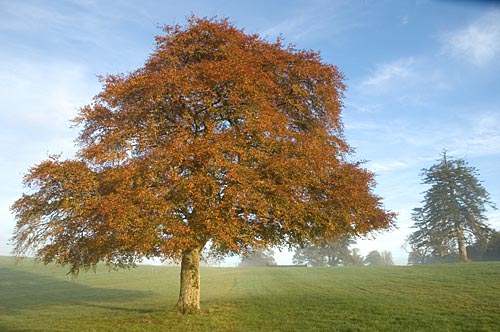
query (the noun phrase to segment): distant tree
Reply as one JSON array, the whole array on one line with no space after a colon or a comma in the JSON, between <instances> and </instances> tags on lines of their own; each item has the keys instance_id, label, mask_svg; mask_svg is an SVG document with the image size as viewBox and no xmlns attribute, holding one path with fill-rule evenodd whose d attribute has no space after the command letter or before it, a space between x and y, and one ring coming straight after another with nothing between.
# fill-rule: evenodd
<instances>
[{"instance_id":1,"label":"distant tree","mask_svg":"<svg viewBox=\"0 0 500 332\"><path fill-rule=\"evenodd\" d=\"M321 267L326 266L326 259L324 254L321 249L316 246L309 243L300 248L296 250L292 259L293 264L306 264L315 267Z\"/></svg>"},{"instance_id":2,"label":"distant tree","mask_svg":"<svg viewBox=\"0 0 500 332\"><path fill-rule=\"evenodd\" d=\"M381 255L379 251L375 250L371 251L370 251L365 258L365 263L371 266L378 266L383 265L383 260Z\"/></svg>"},{"instance_id":3,"label":"distant tree","mask_svg":"<svg viewBox=\"0 0 500 332\"><path fill-rule=\"evenodd\" d=\"M486 247L485 249L485 244L480 244L476 242L476 243L469 245L466 247L467 253L469 260L474 261L483 261Z\"/></svg>"},{"instance_id":4,"label":"distant tree","mask_svg":"<svg viewBox=\"0 0 500 332\"><path fill-rule=\"evenodd\" d=\"M406 244L408 255L408 264L420 264L441 263L445 262L445 258L448 257L454 253L453 244L449 239L445 240L439 230L429 229L422 227L409 235L406 240ZM420 208L416 208L412 216L413 220L423 220L422 212Z\"/></svg>"},{"instance_id":5,"label":"distant tree","mask_svg":"<svg viewBox=\"0 0 500 332\"><path fill-rule=\"evenodd\" d=\"M433 248L428 246L424 246L416 244L410 244L408 254L408 265L423 264L430 263L430 259L432 258L433 254ZM411 241L411 239L407 239L407 241Z\"/></svg>"},{"instance_id":6,"label":"distant tree","mask_svg":"<svg viewBox=\"0 0 500 332\"><path fill-rule=\"evenodd\" d=\"M347 265L361 266L364 265L364 258L360 253L360 249L356 248L353 248L350 252L350 254L348 258L345 263Z\"/></svg>"},{"instance_id":7,"label":"distant tree","mask_svg":"<svg viewBox=\"0 0 500 332\"><path fill-rule=\"evenodd\" d=\"M464 159L453 159L448 157L444 151L442 158L430 168L422 170L423 184L431 186L425 193L422 207L414 209L412 218L415 223L413 227L417 229L408 239L415 255L426 253L432 248L432 255L443 258L452 256L458 248L459 261L464 262L468 261L466 248L468 239L484 242L489 234L489 229L486 223L487 219L485 215L487 205L494 207L487 192L478 179L478 171L473 167L468 166Z\"/></svg>"},{"instance_id":8,"label":"distant tree","mask_svg":"<svg viewBox=\"0 0 500 332\"><path fill-rule=\"evenodd\" d=\"M414 265L421 264L425 264L428 258L428 255L424 252L419 250L415 250L408 253L408 262L407 260L408 265Z\"/></svg>"},{"instance_id":9,"label":"distant tree","mask_svg":"<svg viewBox=\"0 0 500 332\"><path fill-rule=\"evenodd\" d=\"M346 265L349 260L350 253L349 246L356 242L350 238L329 242L323 241L319 241L315 244L309 243L302 247L297 249L293 257L293 264L306 264L317 267L328 266Z\"/></svg>"},{"instance_id":10,"label":"distant tree","mask_svg":"<svg viewBox=\"0 0 500 332\"><path fill-rule=\"evenodd\" d=\"M242 255L241 260L238 267L259 267L263 266L276 265L276 262L274 258L274 251L270 249L261 249L255 248L257 249L252 249Z\"/></svg>"},{"instance_id":11,"label":"distant tree","mask_svg":"<svg viewBox=\"0 0 500 332\"><path fill-rule=\"evenodd\" d=\"M387 251L380 252L376 250L372 250L374 251L369 252L367 256L365 258L365 263L366 263L371 266L393 265L394 265L393 261L392 254L391 252Z\"/></svg>"},{"instance_id":12,"label":"distant tree","mask_svg":"<svg viewBox=\"0 0 500 332\"><path fill-rule=\"evenodd\" d=\"M500 231L493 230L488 238L486 243L477 242L467 247L467 252L472 261L496 261L500 260Z\"/></svg>"},{"instance_id":13,"label":"distant tree","mask_svg":"<svg viewBox=\"0 0 500 332\"><path fill-rule=\"evenodd\" d=\"M489 239L484 253L483 254L483 260L488 261L500 261L500 231L493 231Z\"/></svg>"},{"instance_id":14,"label":"distant tree","mask_svg":"<svg viewBox=\"0 0 500 332\"><path fill-rule=\"evenodd\" d=\"M381 254L382 259L383 263L383 265L394 265L393 257L391 252L389 251L383 251Z\"/></svg>"},{"instance_id":15,"label":"distant tree","mask_svg":"<svg viewBox=\"0 0 500 332\"><path fill-rule=\"evenodd\" d=\"M393 223L394 214L384 210L380 198L373 194L373 174L351 159L351 149L345 141L341 119L343 78L335 66L323 63L318 53L283 46L280 41L269 43L255 35L248 35L225 20L191 18L186 26L165 26L166 35L156 37L157 46L144 66L128 74L110 75L103 78L103 89L90 104L82 108L75 123L81 127L78 156L70 160L51 158L32 168L23 181L31 189L12 206L17 222L13 238L16 255L23 255L32 251L46 263L53 261L70 266L70 273L94 267L101 261L116 267L131 266L144 257L172 258L181 262L180 289L177 308L182 313L197 312L200 307L200 278L199 265L203 247L215 255L238 254L252 247L293 246L321 237L328 241L343 235L364 235L374 230L387 228Z\"/></svg>"}]
</instances>

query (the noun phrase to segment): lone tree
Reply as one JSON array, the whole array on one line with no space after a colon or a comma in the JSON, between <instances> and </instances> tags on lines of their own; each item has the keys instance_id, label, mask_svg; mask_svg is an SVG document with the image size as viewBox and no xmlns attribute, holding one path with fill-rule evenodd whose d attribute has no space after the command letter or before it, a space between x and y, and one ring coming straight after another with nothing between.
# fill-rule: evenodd
<instances>
[{"instance_id":1,"label":"lone tree","mask_svg":"<svg viewBox=\"0 0 500 332\"><path fill-rule=\"evenodd\" d=\"M342 234L363 235L371 231L390 227L395 215L383 209L381 199L372 193L374 182L372 173L347 159L352 151L344 139L340 114L344 87L341 75L336 67L323 63L317 53L283 46L281 42L269 43L255 35L248 35L225 20L190 17L187 26L165 26L165 35L156 37L156 48L143 67L128 74L110 75L102 78L103 89L89 105L83 107L75 121L81 128L78 140L80 149L75 158L67 160L52 157L33 167L24 178L25 184L31 190L14 203L12 209L18 222L13 237L16 255L34 254L43 261L69 265L71 274L92 268L101 260L114 267L129 267L145 256L181 260L180 292L177 307L183 314L199 310L200 291L199 262L203 247L215 255L236 254L251 247L290 246L319 238L332 239Z\"/></svg>"},{"instance_id":2,"label":"lone tree","mask_svg":"<svg viewBox=\"0 0 500 332\"><path fill-rule=\"evenodd\" d=\"M441 159L429 169L423 169L423 183L431 186L424 194L423 207L415 208L412 218L415 222L414 227L418 229L406 239L413 251L409 254L416 256L420 262L425 262L426 256L430 254L441 257L448 256L458 249L459 262L468 262L467 249L467 238L474 238L480 242L485 242L490 231L486 223L487 219L485 215L487 205L495 208L489 197L489 193L485 190L478 178L478 172L476 168L470 166L462 159L449 158L444 151Z\"/></svg>"}]
</instances>

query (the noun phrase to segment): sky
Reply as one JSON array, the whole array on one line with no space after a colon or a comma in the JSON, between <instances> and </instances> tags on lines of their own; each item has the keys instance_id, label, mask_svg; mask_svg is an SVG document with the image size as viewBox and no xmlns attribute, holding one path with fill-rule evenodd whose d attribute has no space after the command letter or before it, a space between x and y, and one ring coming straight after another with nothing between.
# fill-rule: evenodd
<instances>
[{"instance_id":1,"label":"sky","mask_svg":"<svg viewBox=\"0 0 500 332\"><path fill-rule=\"evenodd\" d=\"M391 251L396 264L406 264L407 254L402 248L405 237L412 231L411 210L420 205L427 187L421 184L421 169L431 167L446 149L451 157L463 158L479 170L479 178L500 208L500 5L498 1L404 0L385 1L381 0L212 1L42 0L0 1L0 255L10 255L12 248L8 243L16 223L9 207L25 192L21 179L28 169L53 154L62 154L64 158L71 158L76 150L74 143L79 131L71 126L71 121L77 114L79 108L89 103L102 88L98 80L99 75L126 73L141 67L154 48L154 36L162 33L161 26L184 23L189 16L226 18L247 33L256 33L272 43L280 35L298 48L319 51L324 62L337 66L344 75L347 87L342 115L347 142L355 149L354 160L366 160L365 167L377 174L375 193L383 198L385 208L398 213L396 228L358 241L356 245L365 256L370 250ZM500 230L500 211L489 209L487 215L491 226ZM279 264L290 264L293 254L284 250L275 254ZM225 264L235 264L235 258Z\"/></svg>"}]
</instances>

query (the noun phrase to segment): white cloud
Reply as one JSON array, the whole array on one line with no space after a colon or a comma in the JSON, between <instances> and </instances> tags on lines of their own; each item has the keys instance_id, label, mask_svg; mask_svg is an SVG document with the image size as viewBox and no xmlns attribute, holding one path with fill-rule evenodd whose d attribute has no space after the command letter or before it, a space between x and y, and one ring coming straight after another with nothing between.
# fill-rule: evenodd
<instances>
[{"instance_id":1,"label":"white cloud","mask_svg":"<svg viewBox=\"0 0 500 332\"><path fill-rule=\"evenodd\" d=\"M70 157L75 151L74 139L77 135L77 131L71 128L71 121L77 114L79 107L89 103L98 90L99 84L96 77L88 72L85 66L75 63L53 60L47 61L24 59L0 58L1 62L10 64L0 69L0 100L2 100L2 109L0 113L0 130L2 138L0 145L3 154L8 157L0 161L0 180L6 188L10 184L15 186L14 179L18 180L18 172L24 172L30 166L53 153L64 153L66 157Z\"/></svg>"},{"instance_id":2,"label":"white cloud","mask_svg":"<svg viewBox=\"0 0 500 332\"><path fill-rule=\"evenodd\" d=\"M6 243L11 234L15 224L14 219L9 210L10 205L22 194L22 176L30 167L46 158L48 154L59 153L64 153L64 157L71 157L75 150L74 141L78 133L70 127L70 120L76 116L78 108L90 102L98 87L97 79L88 73L86 67L76 63L52 60L48 61L10 58L2 57L0 61L9 65L0 68L0 100L2 100L2 108L0 112L0 148L3 156L0 160L0 182L2 186L0 197L0 255L6 255L10 253L10 248Z\"/></svg>"},{"instance_id":3,"label":"white cloud","mask_svg":"<svg viewBox=\"0 0 500 332\"><path fill-rule=\"evenodd\" d=\"M63 61L59 62L55 61L40 63L29 60L2 59L2 63L10 63L0 71L0 97L3 103L3 110L0 117L3 123L18 127L36 126L46 130L69 126L68 120L74 117L78 108L89 102L98 80L93 76L94 84L89 84L88 79L90 75L86 72L86 68L82 65Z\"/></svg>"},{"instance_id":4,"label":"white cloud","mask_svg":"<svg viewBox=\"0 0 500 332\"><path fill-rule=\"evenodd\" d=\"M467 155L474 156L481 156L496 155L500 154L500 134L492 136L472 137L465 141L465 146L456 148L459 151L464 151Z\"/></svg>"},{"instance_id":5,"label":"white cloud","mask_svg":"<svg viewBox=\"0 0 500 332\"><path fill-rule=\"evenodd\" d=\"M423 118L416 122L402 123L387 127L383 127L385 135L393 140L419 151L430 151L433 153L438 153L443 149L449 150L451 155L460 156L476 157L493 156L500 156L500 109L492 108L481 109L480 107L474 112L459 109L451 110L444 108L440 111L454 118L446 123L441 122L440 116L427 113L425 120ZM384 171L385 162L381 164L382 168L381 171Z\"/></svg>"},{"instance_id":6,"label":"white cloud","mask_svg":"<svg viewBox=\"0 0 500 332\"><path fill-rule=\"evenodd\" d=\"M324 8L324 11L318 11L314 6L307 6L294 11L297 13L291 17L279 21L271 26L265 28L258 34L266 39L271 40L281 35L285 37L285 41L291 41L296 42L306 37L309 39L313 36L318 34L320 31L324 30L329 23L325 16L325 12L331 12L331 8ZM334 33L333 31L329 31L329 33Z\"/></svg>"},{"instance_id":7,"label":"white cloud","mask_svg":"<svg viewBox=\"0 0 500 332\"><path fill-rule=\"evenodd\" d=\"M444 44L443 49L445 53L463 61L471 63L480 66L486 65L492 62L499 62L500 56L500 10L493 10L480 18L466 27L452 32L445 35L443 39Z\"/></svg>"},{"instance_id":8,"label":"white cloud","mask_svg":"<svg viewBox=\"0 0 500 332\"><path fill-rule=\"evenodd\" d=\"M328 38L328 42L336 42L346 34L367 24L365 20L359 18L366 16L369 9L363 3L355 4L344 0L340 1L318 0L304 2L296 8L287 8L283 11L290 9L291 13L284 19L277 19L273 25L265 27L259 33L262 37L271 39L282 34L286 39L295 42L300 41L307 44L313 39L318 38L324 40Z\"/></svg>"},{"instance_id":9,"label":"white cloud","mask_svg":"<svg viewBox=\"0 0 500 332\"><path fill-rule=\"evenodd\" d=\"M407 25L409 22L409 16L407 15L403 15L405 16L400 17L400 21L402 25Z\"/></svg>"},{"instance_id":10,"label":"white cloud","mask_svg":"<svg viewBox=\"0 0 500 332\"><path fill-rule=\"evenodd\" d=\"M360 80L354 87L354 92L361 96L370 96L369 105L373 102L372 96L384 96L383 104L388 101L397 101L401 104L407 105L418 106L422 108L428 106L431 97L451 91L456 83L454 77L448 73L442 68L431 62L428 57L415 57L411 56L376 65L368 76ZM363 100L355 100L350 103L361 104L368 104Z\"/></svg>"},{"instance_id":11,"label":"white cloud","mask_svg":"<svg viewBox=\"0 0 500 332\"><path fill-rule=\"evenodd\" d=\"M397 160L389 160L391 161L386 161L370 162L369 167L369 169L375 172L376 173L392 171L392 170L404 168L408 167L408 165L406 162Z\"/></svg>"},{"instance_id":12,"label":"white cloud","mask_svg":"<svg viewBox=\"0 0 500 332\"><path fill-rule=\"evenodd\" d=\"M282 34L288 36L293 40L298 40L305 36L309 34L317 28L315 25L308 24L309 18L305 16L300 17L296 17L292 19L285 20L273 26L266 29L259 34L265 38L272 37L276 37L282 35Z\"/></svg>"},{"instance_id":13,"label":"white cloud","mask_svg":"<svg viewBox=\"0 0 500 332\"><path fill-rule=\"evenodd\" d=\"M4 47L3 54L29 54L35 56L54 56L56 53L58 58L73 59L87 63L98 62L107 65L111 72L124 72L132 70L136 67L129 59L136 60L141 59L139 66L148 53L148 49L151 45L153 35L157 30L158 22L153 19L152 15L144 10L145 4L138 5L134 2L110 1L97 3L90 0L84 1L71 0L62 2L48 1L41 3L34 1L2 1L0 13L0 30ZM136 38L130 38L130 30L135 36L146 33L148 37L143 40ZM129 61L122 62L126 57ZM118 47L120 52L115 52Z\"/></svg>"},{"instance_id":14,"label":"white cloud","mask_svg":"<svg viewBox=\"0 0 500 332\"><path fill-rule=\"evenodd\" d=\"M452 145L451 152L456 155L465 155L477 157L482 156L500 155L500 109L493 111L487 111L477 112L465 118L466 127L463 127L460 135L456 135Z\"/></svg>"},{"instance_id":15,"label":"white cloud","mask_svg":"<svg viewBox=\"0 0 500 332\"><path fill-rule=\"evenodd\" d=\"M362 87L375 88L384 88L396 81L403 79L407 79L416 75L413 68L415 62L414 58L410 57L411 58L407 58L396 60L396 61L384 64L378 67L373 74L360 83Z\"/></svg>"}]
</instances>

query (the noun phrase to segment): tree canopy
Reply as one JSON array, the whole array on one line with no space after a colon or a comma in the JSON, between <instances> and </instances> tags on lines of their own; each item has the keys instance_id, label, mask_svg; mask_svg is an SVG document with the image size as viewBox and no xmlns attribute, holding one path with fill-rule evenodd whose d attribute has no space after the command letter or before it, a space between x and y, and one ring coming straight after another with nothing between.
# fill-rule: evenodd
<instances>
[{"instance_id":1,"label":"tree canopy","mask_svg":"<svg viewBox=\"0 0 500 332\"><path fill-rule=\"evenodd\" d=\"M459 261L468 261L466 245L474 239L482 243L486 241L490 232L485 213L488 205L494 208L494 204L490 200L489 194L479 181L477 169L468 165L463 159L452 159L444 152L441 159L429 169L424 169L422 175L424 184L430 185L429 189L424 193L423 207L415 208L412 218L415 222L414 226L417 230L408 237L407 241L411 248L410 257L413 263L419 262L423 263L435 256L442 258L452 256L458 252Z\"/></svg>"},{"instance_id":2,"label":"tree canopy","mask_svg":"<svg viewBox=\"0 0 500 332\"><path fill-rule=\"evenodd\" d=\"M202 248L207 248L215 255L236 254L251 247L290 246L320 239L336 239L341 235L358 236L389 227L395 215L383 209L380 197L373 194L374 176L359 163L349 161L352 151L344 139L341 115L344 86L342 76L335 66L323 63L318 53L282 45L281 40L271 43L238 29L226 20L190 17L187 26L165 26L165 35L156 36L156 48L142 67L130 73L102 77L103 89L87 106L82 107L75 122L81 130L78 138L79 150L75 159L50 158L33 167L23 179L29 190L12 207L17 220L14 236L15 251L19 256L31 251L45 262L69 264L71 273L94 267L100 260L117 267L129 266L144 257L182 259L181 288L179 307L183 313L199 309L199 261Z\"/></svg>"}]
</instances>

